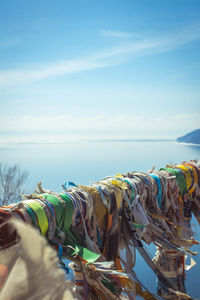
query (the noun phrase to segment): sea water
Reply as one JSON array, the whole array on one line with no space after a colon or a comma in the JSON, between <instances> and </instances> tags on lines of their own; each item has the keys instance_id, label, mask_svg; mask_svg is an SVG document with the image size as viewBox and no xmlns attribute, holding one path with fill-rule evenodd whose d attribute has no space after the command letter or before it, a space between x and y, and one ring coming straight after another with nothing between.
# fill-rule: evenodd
<instances>
[{"instance_id":1,"label":"sea water","mask_svg":"<svg viewBox=\"0 0 200 300\"><path fill-rule=\"evenodd\" d=\"M194 159L200 159L200 146L179 144L174 141L149 141L145 140L141 141L127 140L77 140L57 139L55 142L52 138L47 140L41 139L27 139L7 141L5 139L0 141L0 162L20 165L21 169L28 171L29 175L28 179L27 192L33 192L37 182L42 181L44 189L50 189L58 192L62 191L61 185L68 181L78 184L88 185L92 181L97 181L107 176L134 171L140 171L144 172L150 170L153 166L157 169L164 166L168 163L180 163L183 161ZM199 252L195 258L197 265L187 272L186 279L186 285L187 291L194 299L200 299L200 260ZM142 282L151 292L155 292L156 288L156 279L154 274L144 262L139 253L137 253L135 271ZM193 217L192 222L196 240L200 240L200 227ZM156 250L154 246L151 246L146 249L153 257ZM200 246L194 246L192 250L200 252Z\"/></svg>"}]
</instances>

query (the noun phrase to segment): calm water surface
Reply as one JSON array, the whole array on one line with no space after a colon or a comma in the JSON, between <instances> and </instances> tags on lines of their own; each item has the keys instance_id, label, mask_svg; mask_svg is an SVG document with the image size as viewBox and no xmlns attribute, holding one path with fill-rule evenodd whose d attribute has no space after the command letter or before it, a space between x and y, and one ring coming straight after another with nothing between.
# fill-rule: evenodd
<instances>
[{"instance_id":1,"label":"calm water surface","mask_svg":"<svg viewBox=\"0 0 200 300\"><path fill-rule=\"evenodd\" d=\"M0 152L1 162L14 163L18 163L21 167L29 172L29 192L32 192L38 181L42 181L44 188L57 191L61 191L61 185L67 181L72 181L78 184L88 185L92 181L100 180L109 175L114 175L119 172L123 173L136 170L145 172L155 166L157 169L164 166L168 163L179 163L185 160L200 158L200 146L185 145L172 142L165 142L113 141L66 141L54 144L52 143L31 144L27 143L1 145ZM191 270L187 272L186 283L187 291L194 299L200 299L200 260L199 255L195 258L197 265ZM139 254L137 254L137 260L135 270L141 280L151 292L155 292L156 286L155 276L151 270L145 264ZM192 218L193 227L196 233L195 239L200 240L200 226ZM154 256L155 247L146 247L150 253ZM195 246L192 250L200 250L199 246Z\"/></svg>"}]
</instances>

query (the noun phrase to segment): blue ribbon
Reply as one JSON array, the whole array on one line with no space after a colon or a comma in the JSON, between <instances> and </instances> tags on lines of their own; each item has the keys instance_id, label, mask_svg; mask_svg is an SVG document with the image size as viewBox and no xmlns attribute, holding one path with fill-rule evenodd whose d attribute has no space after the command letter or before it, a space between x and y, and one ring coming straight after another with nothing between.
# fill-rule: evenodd
<instances>
[{"instance_id":1,"label":"blue ribbon","mask_svg":"<svg viewBox=\"0 0 200 300\"><path fill-rule=\"evenodd\" d=\"M159 207L161 207L162 199L162 192L161 181L159 177L160 176L155 175L157 174L150 173L150 176L155 180L158 187L157 199Z\"/></svg>"}]
</instances>

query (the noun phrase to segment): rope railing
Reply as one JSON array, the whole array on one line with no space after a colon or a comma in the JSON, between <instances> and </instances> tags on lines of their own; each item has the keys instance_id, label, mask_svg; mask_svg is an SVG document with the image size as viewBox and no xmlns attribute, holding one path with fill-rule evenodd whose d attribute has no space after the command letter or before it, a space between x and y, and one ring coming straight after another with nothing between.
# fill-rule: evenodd
<instances>
[{"instance_id":1,"label":"rope railing","mask_svg":"<svg viewBox=\"0 0 200 300\"><path fill-rule=\"evenodd\" d=\"M77 185L71 182L66 182L62 187L64 192L60 193L43 190L40 183L34 194L24 196L22 201L8 206L0 207L0 241L1 251L14 247L19 243L20 238L15 230L10 232L7 220L14 216L38 229L42 236L46 237L48 243L56 249L62 266L64 257L72 261L69 265L74 271L74 286L73 291L76 299L135 299L137 295L147 299L192 299L186 294L185 283L185 271L190 269L196 263L192 257L190 265L185 264L187 254L194 256L197 254L189 248L198 243L193 237L194 233L191 228L190 223L193 214L200 225L200 162L192 160L178 164L171 164L157 171L153 169L145 173L141 172L132 172L125 174L117 174L113 177L108 177L98 182L94 182L89 186ZM138 277L134 270L136 258L136 250L143 258L145 262L152 270L158 278L156 295L149 291ZM152 260L144 245L153 243L157 246L156 256ZM68 267L64 266L67 272Z\"/></svg>"}]
</instances>

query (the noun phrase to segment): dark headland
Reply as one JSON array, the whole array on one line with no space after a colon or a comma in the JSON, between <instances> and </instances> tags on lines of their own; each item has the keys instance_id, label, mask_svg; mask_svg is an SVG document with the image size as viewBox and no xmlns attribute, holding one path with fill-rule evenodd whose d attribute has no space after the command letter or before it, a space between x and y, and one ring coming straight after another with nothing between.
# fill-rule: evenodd
<instances>
[{"instance_id":1,"label":"dark headland","mask_svg":"<svg viewBox=\"0 0 200 300\"><path fill-rule=\"evenodd\" d=\"M183 143L187 143L198 144L200 145L200 129L197 129L183 136L176 139L177 142Z\"/></svg>"}]
</instances>

